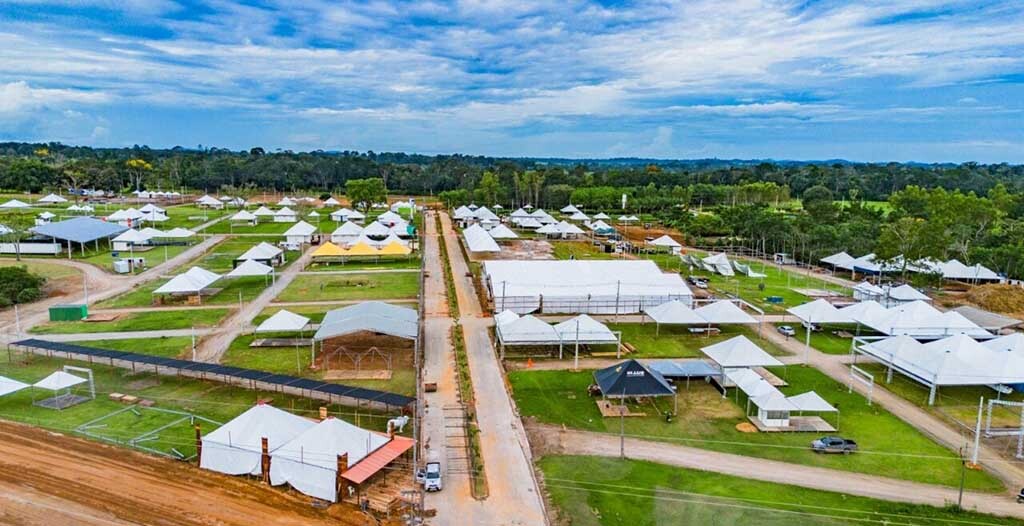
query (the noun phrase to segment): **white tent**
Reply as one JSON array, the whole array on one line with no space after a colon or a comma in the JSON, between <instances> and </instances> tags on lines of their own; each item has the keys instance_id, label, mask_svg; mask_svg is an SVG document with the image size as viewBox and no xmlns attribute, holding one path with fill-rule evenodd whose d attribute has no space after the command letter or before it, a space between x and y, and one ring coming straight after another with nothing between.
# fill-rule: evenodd
<instances>
[{"instance_id":1,"label":"white tent","mask_svg":"<svg viewBox=\"0 0 1024 526\"><path fill-rule=\"evenodd\" d=\"M229 221L238 222L256 222L259 218L254 214L245 210L241 210L229 218Z\"/></svg>"},{"instance_id":2,"label":"white tent","mask_svg":"<svg viewBox=\"0 0 1024 526\"><path fill-rule=\"evenodd\" d=\"M503 224L499 224L490 230L488 232L492 238L497 239L514 239L519 237L516 233Z\"/></svg>"},{"instance_id":3,"label":"white tent","mask_svg":"<svg viewBox=\"0 0 1024 526\"><path fill-rule=\"evenodd\" d=\"M304 221L299 221L282 234L288 243L296 244L309 243L312 241L312 235L317 231L316 227Z\"/></svg>"},{"instance_id":4,"label":"white tent","mask_svg":"<svg viewBox=\"0 0 1024 526\"><path fill-rule=\"evenodd\" d=\"M457 220L461 220L468 219L473 217L473 211L469 208L464 205L457 208L453 213L453 218Z\"/></svg>"},{"instance_id":5,"label":"white tent","mask_svg":"<svg viewBox=\"0 0 1024 526\"><path fill-rule=\"evenodd\" d=\"M526 315L495 326L499 341L503 346L516 345L545 345L560 344L561 338L553 326L531 315Z\"/></svg>"},{"instance_id":6,"label":"white tent","mask_svg":"<svg viewBox=\"0 0 1024 526\"><path fill-rule=\"evenodd\" d=\"M568 218L573 221L589 221L590 217L580 211L577 211Z\"/></svg>"},{"instance_id":7,"label":"white tent","mask_svg":"<svg viewBox=\"0 0 1024 526\"><path fill-rule=\"evenodd\" d=\"M275 214L275 212L265 206L261 206L255 210L252 214L258 217L273 217Z\"/></svg>"},{"instance_id":8,"label":"white tent","mask_svg":"<svg viewBox=\"0 0 1024 526\"><path fill-rule=\"evenodd\" d=\"M311 211L307 214L307 217L310 217L315 218L320 216L320 214L315 210Z\"/></svg>"},{"instance_id":9,"label":"white tent","mask_svg":"<svg viewBox=\"0 0 1024 526\"><path fill-rule=\"evenodd\" d=\"M230 278L256 276L265 276L273 273L274 271L273 267L265 264L253 259L244 260L244 261L229 272L223 277Z\"/></svg>"},{"instance_id":10,"label":"white tent","mask_svg":"<svg viewBox=\"0 0 1024 526\"><path fill-rule=\"evenodd\" d=\"M770 355L745 336L741 335L700 349L702 352L715 362L721 370L732 368L747 368L760 367L783 366L782 362Z\"/></svg>"},{"instance_id":11,"label":"white tent","mask_svg":"<svg viewBox=\"0 0 1024 526\"><path fill-rule=\"evenodd\" d=\"M598 220L609 220L610 218L608 215L602 212L600 212L593 216L593 219Z\"/></svg>"},{"instance_id":12,"label":"white tent","mask_svg":"<svg viewBox=\"0 0 1024 526\"><path fill-rule=\"evenodd\" d=\"M51 212L47 211L44 211L38 215L38 217L44 220L48 220L52 219L57 216Z\"/></svg>"},{"instance_id":13,"label":"white tent","mask_svg":"<svg viewBox=\"0 0 1024 526\"><path fill-rule=\"evenodd\" d=\"M196 233L188 229L180 227L177 227L165 232L161 237L168 238L186 238L195 237Z\"/></svg>"},{"instance_id":14,"label":"white tent","mask_svg":"<svg viewBox=\"0 0 1024 526\"><path fill-rule=\"evenodd\" d=\"M879 300L885 295L885 290L869 282L865 281L852 287L853 297L856 301Z\"/></svg>"},{"instance_id":15,"label":"white tent","mask_svg":"<svg viewBox=\"0 0 1024 526\"><path fill-rule=\"evenodd\" d=\"M0 376L0 396L5 396L21 390L30 387L28 384L6 377Z\"/></svg>"},{"instance_id":16,"label":"white tent","mask_svg":"<svg viewBox=\"0 0 1024 526\"><path fill-rule=\"evenodd\" d=\"M466 242L466 247L469 251L474 253L487 252L500 252L501 249L492 237L481 227L477 224L474 224L464 230L463 234Z\"/></svg>"},{"instance_id":17,"label":"white tent","mask_svg":"<svg viewBox=\"0 0 1024 526\"><path fill-rule=\"evenodd\" d=\"M998 281L1003 279L993 271L979 264L972 266L968 266L961 262L955 259L950 260L932 265L936 270L941 273L944 279L963 281Z\"/></svg>"},{"instance_id":18,"label":"white tent","mask_svg":"<svg viewBox=\"0 0 1024 526\"><path fill-rule=\"evenodd\" d=\"M523 208L519 208L511 213L509 217L513 220L518 219L522 219L531 217L530 213Z\"/></svg>"},{"instance_id":19,"label":"white tent","mask_svg":"<svg viewBox=\"0 0 1024 526\"><path fill-rule=\"evenodd\" d=\"M904 284L897 287L885 289L886 294L888 298L897 302L930 301L932 299L908 284Z\"/></svg>"},{"instance_id":20,"label":"white tent","mask_svg":"<svg viewBox=\"0 0 1024 526\"><path fill-rule=\"evenodd\" d=\"M219 200L208 195L205 195L195 201L198 205L203 206L214 208L223 208L223 203Z\"/></svg>"},{"instance_id":21,"label":"white tent","mask_svg":"<svg viewBox=\"0 0 1024 526\"><path fill-rule=\"evenodd\" d=\"M77 385L88 382L88 380L62 371L56 371L43 379L33 384L32 387L44 389L52 391L57 391L70 388Z\"/></svg>"},{"instance_id":22,"label":"white tent","mask_svg":"<svg viewBox=\"0 0 1024 526\"><path fill-rule=\"evenodd\" d=\"M877 320L881 317L887 315L887 310L880 304L873 300L865 300L838 309L842 316L857 323L864 323L860 320Z\"/></svg>"},{"instance_id":23,"label":"white tent","mask_svg":"<svg viewBox=\"0 0 1024 526\"><path fill-rule=\"evenodd\" d=\"M817 324L840 324L853 323L854 320L842 312L829 302L823 299L818 299L787 309L787 312L795 316L802 321L805 326Z\"/></svg>"},{"instance_id":24,"label":"white tent","mask_svg":"<svg viewBox=\"0 0 1024 526\"><path fill-rule=\"evenodd\" d=\"M840 252L820 259L820 261L823 263L833 266L833 267L846 268L845 266L850 264L856 259L844 251Z\"/></svg>"},{"instance_id":25,"label":"white tent","mask_svg":"<svg viewBox=\"0 0 1024 526\"><path fill-rule=\"evenodd\" d=\"M51 193L43 197L38 200L38 203L50 204L63 203L67 202L68 200L62 197L52 193Z\"/></svg>"},{"instance_id":26,"label":"white tent","mask_svg":"<svg viewBox=\"0 0 1024 526\"><path fill-rule=\"evenodd\" d=\"M298 204L295 200L289 197L284 197L276 204L279 206L285 207L294 206Z\"/></svg>"},{"instance_id":27,"label":"white tent","mask_svg":"<svg viewBox=\"0 0 1024 526\"><path fill-rule=\"evenodd\" d=\"M794 406L798 411L805 412L839 412L836 408L830 404L814 391L811 391L796 395L787 397L788 402Z\"/></svg>"},{"instance_id":28,"label":"white tent","mask_svg":"<svg viewBox=\"0 0 1024 526\"><path fill-rule=\"evenodd\" d=\"M694 309L694 313L706 320L707 324L753 324L758 323L756 319L747 314L734 303L728 300L720 300Z\"/></svg>"},{"instance_id":29,"label":"white tent","mask_svg":"<svg viewBox=\"0 0 1024 526\"><path fill-rule=\"evenodd\" d=\"M349 221L346 221L331 233L331 242L340 245L352 243L363 231L363 227Z\"/></svg>"},{"instance_id":30,"label":"white tent","mask_svg":"<svg viewBox=\"0 0 1024 526\"><path fill-rule=\"evenodd\" d=\"M0 204L0 208L7 209L12 209L27 208L31 206L31 205L17 199L13 199Z\"/></svg>"},{"instance_id":31,"label":"white tent","mask_svg":"<svg viewBox=\"0 0 1024 526\"><path fill-rule=\"evenodd\" d=\"M374 222L362 229L362 235L381 238L386 237L391 231L389 227L379 222Z\"/></svg>"},{"instance_id":32,"label":"white tent","mask_svg":"<svg viewBox=\"0 0 1024 526\"><path fill-rule=\"evenodd\" d=\"M559 359L562 359L562 344L574 344L574 368L578 368L579 345L584 344L602 345L613 344L619 351L620 336L611 330L605 325L585 314L581 314L573 318L557 324L553 326L561 341L559 348Z\"/></svg>"},{"instance_id":33,"label":"white tent","mask_svg":"<svg viewBox=\"0 0 1024 526\"><path fill-rule=\"evenodd\" d=\"M531 217L527 217L523 218L515 218L511 221L520 228L529 229L537 229L542 228L543 224L535 218Z\"/></svg>"},{"instance_id":34,"label":"white tent","mask_svg":"<svg viewBox=\"0 0 1024 526\"><path fill-rule=\"evenodd\" d=\"M578 208L571 204L570 204L560 209L561 214L571 215L580 212Z\"/></svg>"},{"instance_id":35,"label":"white tent","mask_svg":"<svg viewBox=\"0 0 1024 526\"><path fill-rule=\"evenodd\" d=\"M665 247L674 249L678 249L683 246L668 235L663 235L649 242L650 245L661 247Z\"/></svg>"},{"instance_id":36,"label":"white tent","mask_svg":"<svg viewBox=\"0 0 1024 526\"><path fill-rule=\"evenodd\" d=\"M656 336L660 331L660 324L683 325L703 325L709 322L697 314L684 302L677 300L672 300L644 310L644 314L656 322Z\"/></svg>"},{"instance_id":37,"label":"white tent","mask_svg":"<svg viewBox=\"0 0 1024 526\"><path fill-rule=\"evenodd\" d=\"M134 246L144 245L148 244L152 236L133 229L129 229L110 240L111 244L113 250L118 251L130 250Z\"/></svg>"},{"instance_id":38,"label":"white tent","mask_svg":"<svg viewBox=\"0 0 1024 526\"><path fill-rule=\"evenodd\" d=\"M494 318L496 326L505 324L519 319L520 316L514 312L509 310L506 310L499 313L495 314Z\"/></svg>"},{"instance_id":39,"label":"white tent","mask_svg":"<svg viewBox=\"0 0 1024 526\"><path fill-rule=\"evenodd\" d=\"M614 230L614 228L609 225L602 220L598 220L591 223L586 223L586 226L591 230L596 232L599 231L605 231Z\"/></svg>"},{"instance_id":40,"label":"white tent","mask_svg":"<svg viewBox=\"0 0 1024 526\"><path fill-rule=\"evenodd\" d=\"M733 268L730 261L724 252L718 254L710 255L702 259L702 262L706 265L713 271L725 276L733 276L734 274Z\"/></svg>"},{"instance_id":41,"label":"white tent","mask_svg":"<svg viewBox=\"0 0 1024 526\"><path fill-rule=\"evenodd\" d=\"M378 216L375 221L384 225L389 226L393 225L397 223L401 223L405 222L401 216L394 212L386 211Z\"/></svg>"},{"instance_id":42,"label":"white tent","mask_svg":"<svg viewBox=\"0 0 1024 526\"><path fill-rule=\"evenodd\" d=\"M230 475L261 475L262 439L266 438L268 443L268 452L272 453L305 431L315 426L315 422L265 404L259 404L249 409L217 429L201 438L202 452L200 463L201 468Z\"/></svg>"},{"instance_id":43,"label":"white tent","mask_svg":"<svg viewBox=\"0 0 1024 526\"><path fill-rule=\"evenodd\" d=\"M155 294L178 294L199 293L221 278L221 276L202 268L193 266L189 270L182 274L176 276L160 287L153 292Z\"/></svg>"},{"instance_id":44,"label":"white tent","mask_svg":"<svg viewBox=\"0 0 1024 526\"><path fill-rule=\"evenodd\" d=\"M473 212L473 217L478 220L485 221L495 221L500 220L498 216L486 207L481 207Z\"/></svg>"},{"instance_id":45,"label":"white tent","mask_svg":"<svg viewBox=\"0 0 1024 526\"><path fill-rule=\"evenodd\" d=\"M329 197L328 199L324 201L324 205L329 206L339 206L342 204L337 199L333 197Z\"/></svg>"},{"instance_id":46,"label":"white tent","mask_svg":"<svg viewBox=\"0 0 1024 526\"><path fill-rule=\"evenodd\" d=\"M288 207L284 207L274 212L273 218L274 222L293 222L297 221L297 213Z\"/></svg>"},{"instance_id":47,"label":"white tent","mask_svg":"<svg viewBox=\"0 0 1024 526\"><path fill-rule=\"evenodd\" d=\"M365 430L339 419L330 417L303 432L271 454L272 459L270 476L272 485L289 484L301 493L334 503L337 499L338 456L347 454L348 465L352 466L388 442L388 437Z\"/></svg>"},{"instance_id":48,"label":"white tent","mask_svg":"<svg viewBox=\"0 0 1024 526\"><path fill-rule=\"evenodd\" d=\"M543 225L546 224L554 224L559 222L555 218L542 209L537 209L531 213L531 216Z\"/></svg>"},{"instance_id":49,"label":"white tent","mask_svg":"<svg viewBox=\"0 0 1024 526\"><path fill-rule=\"evenodd\" d=\"M282 309L262 322L255 330L255 332L289 332L300 331L309 325L310 318Z\"/></svg>"},{"instance_id":50,"label":"white tent","mask_svg":"<svg viewBox=\"0 0 1024 526\"><path fill-rule=\"evenodd\" d=\"M166 213L166 210L152 203L148 203L138 210L145 214L149 214L158 213L162 214Z\"/></svg>"}]
</instances>

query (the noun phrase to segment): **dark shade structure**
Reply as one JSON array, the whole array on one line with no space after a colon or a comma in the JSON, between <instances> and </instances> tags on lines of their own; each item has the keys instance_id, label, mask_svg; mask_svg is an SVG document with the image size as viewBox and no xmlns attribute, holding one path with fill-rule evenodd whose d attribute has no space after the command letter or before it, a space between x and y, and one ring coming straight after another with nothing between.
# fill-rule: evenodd
<instances>
[{"instance_id":1,"label":"dark shade structure","mask_svg":"<svg viewBox=\"0 0 1024 526\"><path fill-rule=\"evenodd\" d=\"M661 374L649 369L636 360L628 360L614 366L595 371L594 378L603 395L609 398L636 397L671 396L676 393Z\"/></svg>"},{"instance_id":2,"label":"dark shade structure","mask_svg":"<svg viewBox=\"0 0 1024 526\"><path fill-rule=\"evenodd\" d=\"M31 229L35 234L53 238L57 240L82 244L114 237L128 230L128 227L88 217L76 217L68 220L38 226Z\"/></svg>"}]
</instances>

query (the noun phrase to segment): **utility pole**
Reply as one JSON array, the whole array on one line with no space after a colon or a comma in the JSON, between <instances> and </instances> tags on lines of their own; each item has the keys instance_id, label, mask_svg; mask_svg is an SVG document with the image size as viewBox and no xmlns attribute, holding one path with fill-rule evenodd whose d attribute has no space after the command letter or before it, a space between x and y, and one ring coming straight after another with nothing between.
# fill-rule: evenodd
<instances>
[{"instance_id":1,"label":"utility pole","mask_svg":"<svg viewBox=\"0 0 1024 526\"><path fill-rule=\"evenodd\" d=\"M974 442L974 447L972 455L971 464L977 466L978 462L980 445L980 439L983 407L984 403L984 397L980 397L976 423Z\"/></svg>"}]
</instances>

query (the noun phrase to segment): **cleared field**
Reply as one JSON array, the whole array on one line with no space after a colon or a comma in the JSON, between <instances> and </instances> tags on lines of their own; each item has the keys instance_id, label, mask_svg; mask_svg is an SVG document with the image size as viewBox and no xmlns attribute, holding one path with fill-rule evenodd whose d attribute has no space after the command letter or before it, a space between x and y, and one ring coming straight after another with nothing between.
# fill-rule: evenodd
<instances>
[{"instance_id":1,"label":"cleared field","mask_svg":"<svg viewBox=\"0 0 1024 526\"><path fill-rule=\"evenodd\" d=\"M608 324L612 331L622 331L622 342L632 344L638 351L630 357L656 358L671 358L704 357L700 349L740 335L744 335L771 355L784 355L789 354L769 340L758 336L756 326L753 328L733 325L721 326L721 333L710 336L690 334L686 327L672 326L663 326L657 336L654 323L638 324ZM762 331L775 330L771 325L766 325Z\"/></svg>"},{"instance_id":2,"label":"cleared field","mask_svg":"<svg viewBox=\"0 0 1024 526\"><path fill-rule=\"evenodd\" d=\"M341 300L372 300L417 298L419 290L419 274L411 272L382 272L333 275L300 275L275 300L282 302Z\"/></svg>"},{"instance_id":3,"label":"cleared field","mask_svg":"<svg viewBox=\"0 0 1024 526\"><path fill-rule=\"evenodd\" d=\"M803 433L740 433L735 426L745 421L746 398L730 390L728 398L723 398L717 390L703 382L691 382L688 388L680 385L678 397L679 414L668 424L661 413L672 410L672 402L667 399L630 406L631 410L645 413L649 416L624 419L625 432L629 435L738 454L843 470L875 474L916 481L955 486L960 482L961 466L956 455L878 406L869 406L861 395L848 393L846 388L815 369L801 366L791 366L772 370L791 385L780 390L789 395L813 390L840 409L838 434L856 440L862 451L853 455L823 456L810 451L808 444L816 436ZM543 422L601 432L619 433L619 419L604 419L586 389L593 381L592 371L534 371L522 370L508 373L517 404L522 414ZM1000 491L1003 484L987 473L967 470L966 487L986 491ZM835 415L826 418L835 425Z\"/></svg>"},{"instance_id":4,"label":"cleared field","mask_svg":"<svg viewBox=\"0 0 1024 526\"><path fill-rule=\"evenodd\" d=\"M195 309L172 311L157 311L123 314L119 319L108 322L89 322L85 321L65 322L50 322L33 327L29 332L36 334L60 334L139 331L182 329L193 327L213 327L228 315L229 309Z\"/></svg>"},{"instance_id":5,"label":"cleared field","mask_svg":"<svg viewBox=\"0 0 1024 526\"><path fill-rule=\"evenodd\" d=\"M561 516L575 526L606 525L639 526L673 524L707 524L741 526L784 525L831 526L843 523L943 525L954 523L1020 525L1022 521L928 506L896 503L829 492L826 488L814 490L640 461L580 456L546 456L539 461L551 499Z\"/></svg>"}]
</instances>

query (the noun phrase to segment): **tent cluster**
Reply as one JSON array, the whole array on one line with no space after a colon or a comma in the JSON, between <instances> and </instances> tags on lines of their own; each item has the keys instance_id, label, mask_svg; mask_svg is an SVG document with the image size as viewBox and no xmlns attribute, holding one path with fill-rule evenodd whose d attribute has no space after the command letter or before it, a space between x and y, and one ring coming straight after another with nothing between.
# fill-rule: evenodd
<instances>
[{"instance_id":1,"label":"tent cluster","mask_svg":"<svg viewBox=\"0 0 1024 526\"><path fill-rule=\"evenodd\" d=\"M330 242L324 243L314 251L310 256L316 260L324 260L334 258L365 257L396 256L405 256L411 254L412 250L407 245L396 239L382 246L378 246L372 245L364 241L358 241L353 244L343 247Z\"/></svg>"},{"instance_id":2,"label":"tent cluster","mask_svg":"<svg viewBox=\"0 0 1024 526\"><path fill-rule=\"evenodd\" d=\"M872 253L856 258L843 251L820 259L820 261L837 269L849 271L854 274L876 275L901 272L905 269L909 272L939 275L945 280L971 282L994 282L1003 281L1002 277L990 269L979 264L969 266L955 259L951 259L943 262L926 259L914 261L905 261L901 255L884 262Z\"/></svg>"},{"instance_id":3,"label":"tent cluster","mask_svg":"<svg viewBox=\"0 0 1024 526\"><path fill-rule=\"evenodd\" d=\"M347 220L331 233L331 242L337 245L351 246L359 243L363 243L378 248L393 243L404 245L409 243L404 239L412 237L408 224L403 221L390 226L377 221L372 222L365 228Z\"/></svg>"},{"instance_id":4,"label":"tent cluster","mask_svg":"<svg viewBox=\"0 0 1024 526\"><path fill-rule=\"evenodd\" d=\"M559 221L561 222L545 224L536 230L537 233L542 234L550 238L574 238L585 233L580 227L566 221Z\"/></svg>"},{"instance_id":5,"label":"tent cluster","mask_svg":"<svg viewBox=\"0 0 1024 526\"><path fill-rule=\"evenodd\" d=\"M193 231L183 228L176 228L166 231L162 231L158 229L148 227L138 230L129 228L111 240L112 250L131 250L135 247L140 246L148 246L154 244L154 240L172 241L188 239L197 235Z\"/></svg>"},{"instance_id":6,"label":"tent cluster","mask_svg":"<svg viewBox=\"0 0 1024 526\"><path fill-rule=\"evenodd\" d=\"M538 209L530 212L523 208L519 208L510 214L510 222L518 228L529 229L538 229L545 225L556 224L559 221L542 209Z\"/></svg>"},{"instance_id":7,"label":"tent cluster","mask_svg":"<svg viewBox=\"0 0 1024 526\"><path fill-rule=\"evenodd\" d=\"M1024 383L1024 334L1014 333L982 342L977 341L966 334L959 334L926 343L922 343L908 336L900 335L860 345L857 350L862 354L872 357L887 367L887 381L891 381L894 370L930 388L929 404L933 404L937 389L941 386L986 386L1015 385Z\"/></svg>"},{"instance_id":8,"label":"tent cluster","mask_svg":"<svg viewBox=\"0 0 1024 526\"><path fill-rule=\"evenodd\" d=\"M485 224L495 224L501 221L498 215L486 207L475 207L474 204L469 206L462 206L456 209L453 214L453 218L459 221L468 222L477 222Z\"/></svg>"},{"instance_id":9,"label":"tent cluster","mask_svg":"<svg viewBox=\"0 0 1024 526\"><path fill-rule=\"evenodd\" d=\"M726 371L725 376L733 385L747 396L748 404L757 408L757 422L768 428L785 428L791 425L791 412L839 412L836 408L830 404L814 391L810 391L794 396L786 396L761 375L748 368Z\"/></svg>"},{"instance_id":10,"label":"tent cluster","mask_svg":"<svg viewBox=\"0 0 1024 526\"><path fill-rule=\"evenodd\" d=\"M758 321L745 312L735 303L729 300L721 300L709 303L692 310L688 303L680 300L671 300L643 310L643 314L653 320L657 325L657 332L660 332L660 325L707 325L740 324L756 324Z\"/></svg>"},{"instance_id":11,"label":"tent cluster","mask_svg":"<svg viewBox=\"0 0 1024 526\"><path fill-rule=\"evenodd\" d=\"M288 484L302 493L327 501L336 502L346 497L345 487L364 483L414 446L414 439L372 432L332 417L316 422L260 403L202 438L201 468L230 475L260 475L272 485Z\"/></svg>"},{"instance_id":12,"label":"tent cluster","mask_svg":"<svg viewBox=\"0 0 1024 526\"><path fill-rule=\"evenodd\" d=\"M584 313L553 326L531 315L520 315L508 310L495 315L497 337L502 349L507 346L559 346L559 359L563 358L563 344L574 344L576 357L578 358L579 345L613 345L620 346L621 335L609 329L606 325L595 320Z\"/></svg>"},{"instance_id":13,"label":"tent cluster","mask_svg":"<svg viewBox=\"0 0 1024 526\"><path fill-rule=\"evenodd\" d=\"M140 199L150 199L173 198L181 197L183 195L179 192L173 191L170 192L158 191L134 190L131 193Z\"/></svg>"},{"instance_id":14,"label":"tent cluster","mask_svg":"<svg viewBox=\"0 0 1024 526\"><path fill-rule=\"evenodd\" d=\"M879 303L886 307L891 307L903 303L907 303L915 301L931 301L931 298L918 290L907 284L898 286L886 285L880 286L864 281L852 287L853 298L858 301L864 301L871 300Z\"/></svg>"},{"instance_id":15,"label":"tent cluster","mask_svg":"<svg viewBox=\"0 0 1024 526\"><path fill-rule=\"evenodd\" d=\"M125 209L120 209L106 216L106 221L127 226L131 226L141 222L161 223L170 220L166 214L166 210L150 203L137 210L132 207Z\"/></svg>"},{"instance_id":16,"label":"tent cluster","mask_svg":"<svg viewBox=\"0 0 1024 526\"><path fill-rule=\"evenodd\" d=\"M886 336L907 336L919 339L934 339L961 334L982 338L992 337L990 333L956 311L941 312L926 302L918 300L886 308L876 302L870 300L861 302L838 309L822 298L814 301L791 308L786 311L800 319L805 326L813 326L821 324L860 324Z\"/></svg>"}]
</instances>

